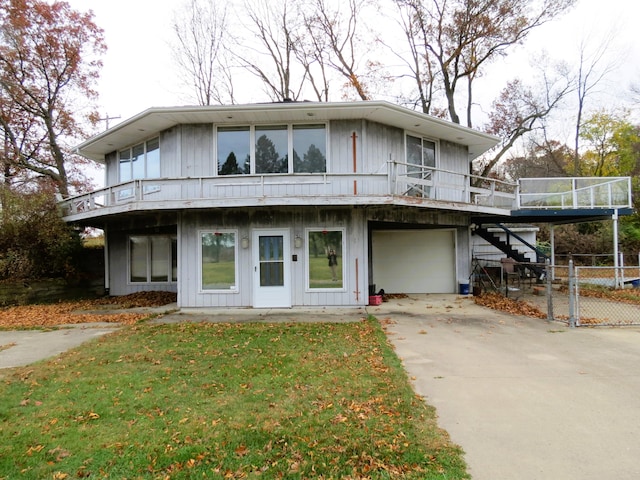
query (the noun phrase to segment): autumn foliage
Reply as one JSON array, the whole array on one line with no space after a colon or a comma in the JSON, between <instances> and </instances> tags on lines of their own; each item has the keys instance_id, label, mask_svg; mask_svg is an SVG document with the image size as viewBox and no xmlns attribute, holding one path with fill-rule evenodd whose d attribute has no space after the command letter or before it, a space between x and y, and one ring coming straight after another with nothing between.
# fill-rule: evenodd
<instances>
[{"instance_id":1,"label":"autumn foliage","mask_svg":"<svg viewBox=\"0 0 640 480\"><path fill-rule=\"evenodd\" d=\"M26 278L68 278L76 274L80 267L78 263L82 246L80 238L70 225L64 223L60 217L54 197L47 192L39 193L16 194L0 186L0 193L3 198L0 219L0 280L18 280Z\"/></svg>"},{"instance_id":2,"label":"autumn foliage","mask_svg":"<svg viewBox=\"0 0 640 480\"><path fill-rule=\"evenodd\" d=\"M45 181L64 196L70 195L72 186L77 188L83 184L80 172L75 168L82 159L71 153L71 145L84 135L82 123L98 118L91 106L97 95L94 87L99 75L101 64L100 56L106 50L101 29L96 26L91 13L81 13L71 8L68 3L60 1L49 2L38 0L0 0L0 131L3 135L4 147L0 162L0 176L5 184L24 189L23 184L32 184Z\"/></svg>"},{"instance_id":3,"label":"autumn foliage","mask_svg":"<svg viewBox=\"0 0 640 480\"><path fill-rule=\"evenodd\" d=\"M15 306L0 310L0 328L36 328L99 322L117 323L127 325L134 324L142 319L149 317L150 313L149 308L161 306L175 302L177 294L169 292L140 292L130 295L72 302L64 302L48 305L37 305Z\"/></svg>"}]
</instances>

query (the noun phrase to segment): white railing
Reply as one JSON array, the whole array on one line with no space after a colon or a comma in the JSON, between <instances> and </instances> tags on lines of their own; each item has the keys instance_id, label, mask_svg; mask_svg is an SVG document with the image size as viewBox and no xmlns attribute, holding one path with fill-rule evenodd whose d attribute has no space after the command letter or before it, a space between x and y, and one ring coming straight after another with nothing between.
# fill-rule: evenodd
<instances>
[{"instance_id":1,"label":"white railing","mask_svg":"<svg viewBox=\"0 0 640 480\"><path fill-rule=\"evenodd\" d=\"M613 209L632 208L631 185L631 177L560 177L558 178L538 178L520 179L518 190L518 200L517 209L593 209L600 208Z\"/></svg>"},{"instance_id":2,"label":"white railing","mask_svg":"<svg viewBox=\"0 0 640 480\"><path fill-rule=\"evenodd\" d=\"M393 194L424 198L441 201L451 201L472 204L480 206L511 209L515 202L516 184L495 179L448 170L400 162L395 162L390 165L393 182Z\"/></svg>"},{"instance_id":3,"label":"white railing","mask_svg":"<svg viewBox=\"0 0 640 480\"><path fill-rule=\"evenodd\" d=\"M115 185L64 200L60 204L64 216L83 214L89 216L111 206L127 208L127 204L138 203L134 208L165 208L180 207L179 202L185 203L203 201L203 206L249 206L269 203L273 205L300 204L318 202L338 204L375 203L378 196L385 203L384 197L393 196L409 200L415 204L430 204L434 201L508 210L521 209L621 208L631 207L631 181L629 177L520 179L519 184L441 169L417 166L400 162L388 162L385 171L377 173L338 173L247 175L158 179L142 179Z\"/></svg>"},{"instance_id":4,"label":"white railing","mask_svg":"<svg viewBox=\"0 0 640 480\"><path fill-rule=\"evenodd\" d=\"M115 185L64 200L60 205L65 216L91 212L110 207L117 207L136 202L141 205L148 203L164 203L169 205L173 202L187 202L205 200L219 202L221 206L234 202L238 204L258 204L265 199L282 199L282 203L287 203L287 199L302 198L334 198L346 196L364 196L388 194L388 179L386 173L376 174L297 174L249 175L160 179L141 179Z\"/></svg>"}]
</instances>

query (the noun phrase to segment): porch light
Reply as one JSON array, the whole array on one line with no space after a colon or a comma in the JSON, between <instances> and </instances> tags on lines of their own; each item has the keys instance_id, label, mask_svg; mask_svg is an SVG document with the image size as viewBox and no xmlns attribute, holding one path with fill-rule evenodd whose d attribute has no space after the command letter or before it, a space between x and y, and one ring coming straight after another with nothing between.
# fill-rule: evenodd
<instances>
[{"instance_id":1,"label":"porch light","mask_svg":"<svg viewBox=\"0 0 640 480\"><path fill-rule=\"evenodd\" d=\"M296 235L294 239L294 244L295 248L301 248L303 243L302 239L303 238L298 235Z\"/></svg>"},{"instance_id":2,"label":"porch light","mask_svg":"<svg viewBox=\"0 0 640 480\"><path fill-rule=\"evenodd\" d=\"M241 240L241 246L243 249L247 249L249 246L249 239L247 236L243 236Z\"/></svg>"}]
</instances>

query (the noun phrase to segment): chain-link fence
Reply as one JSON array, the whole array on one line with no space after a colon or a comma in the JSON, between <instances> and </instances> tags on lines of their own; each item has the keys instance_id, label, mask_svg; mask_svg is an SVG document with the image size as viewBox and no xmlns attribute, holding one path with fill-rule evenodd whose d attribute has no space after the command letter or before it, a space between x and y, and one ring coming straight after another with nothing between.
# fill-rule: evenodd
<instances>
[{"instance_id":1,"label":"chain-link fence","mask_svg":"<svg viewBox=\"0 0 640 480\"><path fill-rule=\"evenodd\" d=\"M575 296L575 318L576 326L585 325L640 325L640 305L634 303L640 296L640 267L588 267L580 266L575 268L575 275L569 291Z\"/></svg>"},{"instance_id":2,"label":"chain-link fence","mask_svg":"<svg viewBox=\"0 0 640 480\"><path fill-rule=\"evenodd\" d=\"M474 288L479 285L485 292L496 292L510 298L527 302L541 312L546 313L547 319L563 322L570 326L607 326L640 325L640 266L613 267L575 266L571 260L567 266L555 266L536 264L518 264L512 268L504 263L483 261L476 264L474 271Z\"/></svg>"}]
</instances>

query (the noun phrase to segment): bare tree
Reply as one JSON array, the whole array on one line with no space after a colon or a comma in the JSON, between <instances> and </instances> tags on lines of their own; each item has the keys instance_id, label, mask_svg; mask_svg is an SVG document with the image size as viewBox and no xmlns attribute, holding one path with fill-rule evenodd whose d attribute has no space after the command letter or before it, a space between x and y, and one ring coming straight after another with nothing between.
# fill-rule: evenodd
<instances>
[{"instance_id":1,"label":"bare tree","mask_svg":"<svg viewBox=\"0 0 640 480\"><path fill-rule=\"evenodd\" d=\"M374 63L366 60L366 54L370 49L360 42L361 33L359 20L367 3L366 0L349 0L336 8L332 8L327 0L311 0L305 8L304 21L307 32L314 40L314 46L316 50L312 55L319 62L325 62L342 77L346 80L346 86L355 90L357 97L362 100L370 100L371 96L367 84L367 69L374 67ZM348 8L346 15L342 8Z\"/></svg>"},{"instance_id":2,"label":"bare tree","mask_svg":"<svg viewBox=\"0 0 640 480\"><path fill-rule=\"evenodd\" d=\"M245 29L256 37L259 45L250 48L251 42L243 39L244 45L236 54L242 66L261 80L265 86L268 94L274 101L295 100L300 99L306 76L306 71L300 64L296 55L296 39L300 37L297 32L301 25L297 9L289 7L289 2L282 0L256 0L245 4L245 14L251 24ZM250 50L257 56L250 56Z\"/></svg>"},{"instance_id":3,"label":"bare tree","mask_svg":"<svg viewBox=\"0 0 640 480\"><path fill-rule=\"evenodd\" d=\"M547 135L547 129L542 126L542 134L540 139L536 138L530 138L524 155L510 158L503 163L502 168L508 179L513 180L529 177L565 177L573 157L573 153L571 148L555 140L549 139Z\"/></svg>"},{"instance_id":4,"label":"bare tree","mask_svg":"<svg viewBox=\"0 0 640 480\"><path fill-rule=\"evenodd\" d=\"M235 103L234 92L229 61L229 56L225 46L230 40L228 31L227 12L225 7L220 7L218 3L199 0L188 0L176 14L172 26L175 36L175 42L173 50L176 63L182 73L183 81L191 90L197 101L200 105L210 105L214 103Z\"/></svg>"},{"instance_id":5,"label":"bare tree","mask_svg":"<svg viewBox=\"0 0 640 480\"><path fill-rule=\"evenodd\" d=\"M411 78L416 92L415 97L406 99L403 103L408 104L414 108L420 109L423 113L430 114L434 113L432 109L434 105L436 93L438 89L438 69L425 46L427 42L429 27L424 23L425 18L416 16L412 7L405 3L398 3L398 22L406 42L409 52L399 51L396 45L392 45L384 39L379 39L398 59L407 66L409 73L401 76Z\"/></svg>"},{"instance_id":6,"label":"bare tree","mask_svg":"<svg viewBox=\"0 0 640 480\"><path fill-rule=\"evenodd\" d=\"M479 175L487 176L504 156L515 144L522 137L535 129L543 127L545 121L549 115L566 97L572 90L572 85L563 73L551 77L542 66L541 79L534 87L525 85L519 79L509 82L493 105L493 109L490 115L490 121L487 132L500 136L504 141L488 156L483 158Z\"/></svg>"},{"instance_id":7,"label":"bare tree","mask_svg":"<svg viewBox=\"0 0 640 480\"><path fill-rule=\"evenodd\" d=\"M574 4L576 0L543 0L539 3L528 0L395 0L400 8L409 8L413 14L413 22L407 32L407 36L417 32L421 38L412 44L421 46L423 58L435 62L439 71L450 119L455 123L461 123L456 103L459 83L462 79L467 81L467 126L473 126L470 113L473 100L473 82L481 74L483 67L493 60L505 54L509 48L522 42L532 30L554 18Z\"/></svg>"},{"instance_id":8,"label":"bare tree","mask_svg":"<svg viewBox=\"0 0 640 480\"><path fill-rule=\"evenodd\" d=\"M587 96L593 92L607 75L610 74L615 67L615 63L611 61L603 64L611 43L612 37L608 36L605 40L598 45L594 50L590 52L586 41L581 41L579 49L579 56L578 71L576 77L577 108L575 128L573 160L574 160L573 171L574 176L579 175L580 169L580 140L583 123L583 117Z\"/></svg>"}]
</instances>

